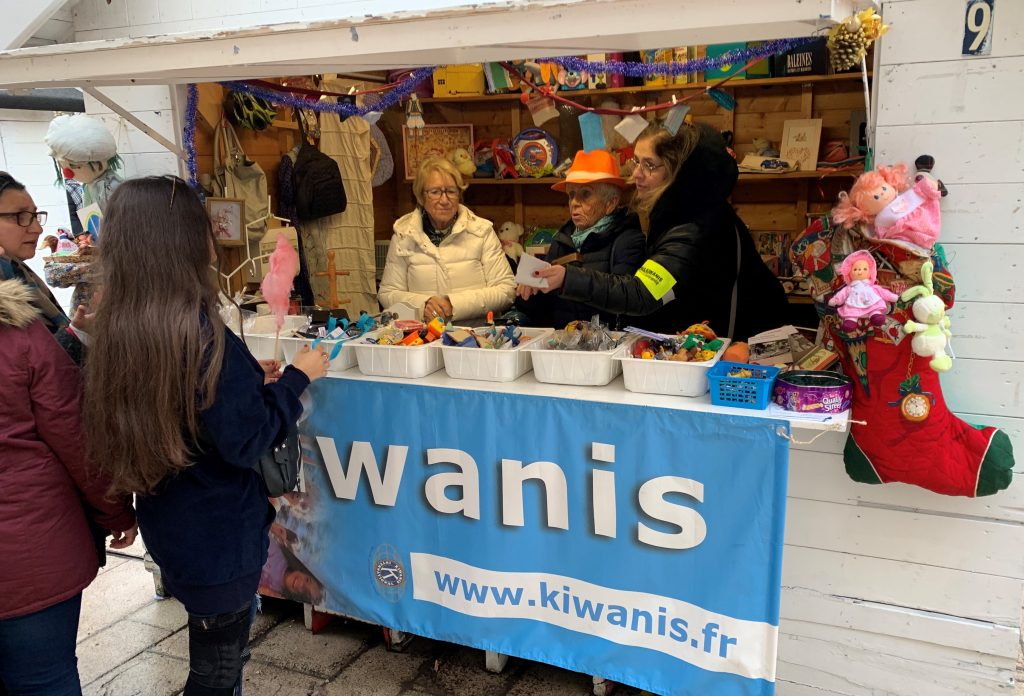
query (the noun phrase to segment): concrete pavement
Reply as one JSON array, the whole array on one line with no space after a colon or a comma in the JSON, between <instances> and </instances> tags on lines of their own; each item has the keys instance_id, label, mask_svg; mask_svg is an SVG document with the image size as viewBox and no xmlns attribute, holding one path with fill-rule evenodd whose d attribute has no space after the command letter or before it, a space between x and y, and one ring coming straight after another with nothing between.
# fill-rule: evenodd
<instances>
[{"instance_id":1,"label":"concrete pavement","mask_svg":"<svg viewBox=\"0 0 1024 696\"><path fill-rule=\"evenodd\" d=\"M316 636L304 627L301 605L267 598L252 630L252 658L245 671L245 696L391 696L423 694L461 696L583 696L592 692L592 677L536 663L512 659L500 675L485 671L483 651L420 638L414 640L403 654L386 652L381 629L356 622L337 620ZM187 616L181 605L173 599L156 599L151 576L144 568L139 546L130 558L109 556L107 565L84 594L78 645L79 670L85 696L175 696L180 693L187 675ZM615 694L641 694L637 689L622 687Z\"/></svg>"}]
</instances>

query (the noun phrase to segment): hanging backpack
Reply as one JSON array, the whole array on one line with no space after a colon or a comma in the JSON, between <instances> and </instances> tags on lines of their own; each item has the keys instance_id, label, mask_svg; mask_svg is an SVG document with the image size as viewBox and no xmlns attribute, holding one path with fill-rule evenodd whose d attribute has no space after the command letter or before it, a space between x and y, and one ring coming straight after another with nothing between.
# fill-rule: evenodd
<instances>
[{"instance_id":1,"label":"hanging backpack","mask_svg":"<svg viewBox=\"0 0 1024 696\"><path fill-rule=\"evenodd\" d=\"M301 143L294 166L296 209L299 221L311 221L344 212L347 207L347 198L339 166L332 158L322 153L308 142L301 116L297 118L301 139Z\"/></svg>"},{"instance_id":2,"label":"hanging backpack","mask_svg":"<svg viewBox=\"0 0 1024 696\"><path fill-rule=\"evenodd\" d=\"M263 237L266 230L265 220L269 211L269 200L266 176L259 164L247 157L235 132L225 119L221 119L215 131L214 156L214 175L212 180L215 196L244 200L244 224L250 241L257 241ZM262 221L259 225L247 226L256 221Z\"/></svg>"}]
</instances>

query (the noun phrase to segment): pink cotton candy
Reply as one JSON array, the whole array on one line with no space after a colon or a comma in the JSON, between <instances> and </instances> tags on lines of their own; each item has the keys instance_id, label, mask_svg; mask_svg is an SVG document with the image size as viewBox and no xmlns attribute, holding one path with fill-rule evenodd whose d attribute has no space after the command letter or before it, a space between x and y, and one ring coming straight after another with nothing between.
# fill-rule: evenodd
<instances>
[{"instance_id":1,"label":"pink cotton candy","mask_svg":"<svg viewBox=\"0 0 1024 696\"><path fill-rule=\"evenodd\" d=\"M271 254L269 258L270 269L261 283L261 291L275 318L275 322L278 332L282 327L288 310L293 280L299 269L299 259L297 251L291 246L283 235L278 235L275 249Z\"/></svg>"}]
</instances>

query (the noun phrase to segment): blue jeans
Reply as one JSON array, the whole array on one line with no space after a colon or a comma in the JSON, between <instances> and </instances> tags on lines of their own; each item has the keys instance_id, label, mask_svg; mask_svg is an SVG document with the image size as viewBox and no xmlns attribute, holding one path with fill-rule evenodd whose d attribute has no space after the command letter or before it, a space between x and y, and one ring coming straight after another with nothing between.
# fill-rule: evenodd
<instances>
[{"instance_id":1,"label":"blue jeans","mask_svg":"<svg viewBox=\"0 0 1024 696\"><path fill-rule=\"evenodd\" d=\"M215 615L188 615L190 669L183 696L242 696L242 669L250 656L248 645L250 629L258 607L258 599L254 599L236 611Z\"/></svg>"},{"instance_id":2,"label":"blue jeans","mask_svg":"<svg viewBox=\"0 0 1024 696\"><path fill-rule=\"evenodd\" d=\"M81 696L82 692L77 668L76 643L81 603L81 593L58 604L22 617L0 620L0 694L7 693L11 696Z\"/></svg>"}]
</instances>

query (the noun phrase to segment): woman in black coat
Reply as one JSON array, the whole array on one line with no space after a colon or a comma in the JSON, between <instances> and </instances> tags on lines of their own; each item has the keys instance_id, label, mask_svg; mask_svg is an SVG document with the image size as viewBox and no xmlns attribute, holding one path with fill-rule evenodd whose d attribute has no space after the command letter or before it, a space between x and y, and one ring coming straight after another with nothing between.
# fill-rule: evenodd
<instances>
[{"instance_id":1,"label":"woman in black coat","mask_svg":"<svg viewBox=\"0 0 1024 696\"><path fill-rule=\"evenodd\" d=\"M635 150L636 206L641 213L649 212L647 259L634 275L613 275L576 268L554 267L537 272L550 283L546 292L558 291L563 299L583 301L612 313L642 315L637 324L660 333L675 333L706 319L717 334L739 340L786 323L787 304L783 287L760 257L748 230L728 200L738 176L737 166L720 135L709 127L683 125L674 137L664 130L638 140Z\"/></svg>"},{"instance_id":2,"label":"woman in black coat","mask_svg":"<svg viewBox=\"0 0 1024 696\"><path fill-rule=\"evenodd\" d=\"M590 152L578 152L564 182L557 182L552 188L567 193L570 218L555 236L545 256L548 262L614 275L631 275L646 258L645 243L638 216L621 204L626 183L619 173L618 161L609 153L601 149ZM530 325L560 328L575 320L589 320L598 313L603 324L616 328L626 319L617 312L604 311L587 300L573 299L557 294L540 294L537 288L521 285L517 289L516 308L528 316Z\"/></svg>"}]
</instances>

